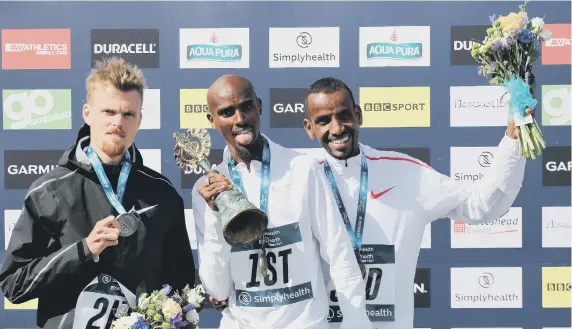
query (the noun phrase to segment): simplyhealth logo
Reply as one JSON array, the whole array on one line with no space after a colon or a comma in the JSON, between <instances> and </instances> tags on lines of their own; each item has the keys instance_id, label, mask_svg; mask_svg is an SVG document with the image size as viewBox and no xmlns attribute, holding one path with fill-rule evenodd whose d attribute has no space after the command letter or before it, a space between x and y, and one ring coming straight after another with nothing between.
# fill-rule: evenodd
<instances>
[{"instance_id":1,"label":"simplyhealth logo","mask_svg":"<svg viewBox=\"0 0 572 329\"><path fill-rule=\"evenodd\" d=\"M71 119L71 90L66 89L62 90L2 90L3 106L3 130L33 130L62 129L71 129L72 124Z\"/></svg>"},{"instance_id":2,"label":"simplyhealth logo","mask_svg":"<svg viewBox=\"0 0 572 329\"><path fill-rule=\"evenodd\" d=\"M385 27L360 27L359 32L359 67L409 66L430 66L430 26L387 26Z\"/></svg>"},{"instance_id":3,"label":"simplyhealth logo","mask_svg":"<svg viewBox=\"0 0 572 329\"><path fill-rule=\"evenodd\" d=\"M200 29L184 28L179 30L180 42L180 68L249 68L249 28L234 28Z\"/></svg>"}]
</instances>

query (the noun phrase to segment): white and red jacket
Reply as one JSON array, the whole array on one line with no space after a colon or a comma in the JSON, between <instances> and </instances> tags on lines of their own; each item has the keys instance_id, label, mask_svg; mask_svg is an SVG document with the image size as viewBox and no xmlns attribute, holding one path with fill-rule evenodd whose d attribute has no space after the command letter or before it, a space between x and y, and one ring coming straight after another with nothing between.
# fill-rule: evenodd
<instances>
[{"instance_id":1,"label":"white and red jacket","mask_svg":"<svg viewBox=\"0 0 572 329\"><path fill-rule=\"evenodd\" d=\"M414 295L412 290L418 257L425 226L438 218L447 217L473 224L489 222L499 218L509 210L519 191L524 177L525 159L521 156L519 142L504 135L494 155L494 162L483 179L475 183L460 182L438 172L419 160L401 153L376 150L360 143L360 150L366 154L368 169L368 196L362 242L362 258L366 264L369 276L366 280L366 307L375 329L413 329ZM346 160L338 160L324 153L325 157L330 165L354 230L360 183L360 166L361 154ZM338 328L343 309L340 311L334 295L329 292L331 328Z\"/></svg>"}]
</instances>

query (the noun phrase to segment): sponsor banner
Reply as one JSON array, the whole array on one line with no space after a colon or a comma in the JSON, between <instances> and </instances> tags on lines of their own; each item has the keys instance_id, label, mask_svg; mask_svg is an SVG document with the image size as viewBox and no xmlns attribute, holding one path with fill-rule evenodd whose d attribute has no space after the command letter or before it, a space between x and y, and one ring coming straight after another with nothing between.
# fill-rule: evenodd
<instances>
[{"instance_id":1,"label":"sponsor banner","mask_svg":"<svg viewBox=\"0 0 572 329\"><path fill-rule=\"evenodd\" d=\"M197 128L212 128L207 118L207 114L209 110L206 97L208 89L180 89L180 129Z\"/></svg>"},{"instance_id":2,"label":"sponsor banner","mask_svg":"<svg viewBox=\"0 0 572 329\"><path fill-rule=\"evenodd\" d=\"M572 298L572 274L571 267L542 267L542 308L571 308Z\"/></svg>"},{"instance_id":3,"label":"sponsor banner","mask_svg":"<svg viewBox=\"0 0 572 329\"><path fill-rule=\"evenodd\" d=\"M236 290L236 297L237 295L236 304L240 307L272 307L289 305L308 299L313 298L314 294L310 281L296 286L258 291L254 291Z\"/></svg>"},{"instance_id":4,"label":"sponsor banner","mask_svg":"<svg viewBox=\"0 0 572 329\"><path fill-rule=\"evenodd\" d=\"M34 299L26 302L17 304L13 304L6 298L4 298L4 309L7 310L37 310L38 303L38 299Z\"/></svg>"},{"instance_id":5,"label":"sponsor banner","mask_svg":"<svg viewBox=\"0 0 572 329\"><path fill-rule=\"evenodd\" d=\"M270 116L270 128L303 128L303 121L305 117L305 97L307 92L307 88L270 88L270 103L271 107Z\"/></svg>"},{"instance_id":6,"label":"sponsor banner","mask_svg":"<svg viewBox=\"0 0 572 329\"><path fill-rule=\"evenodd\" d=\"M483 179L484 175L493 162L494 160L494 152L496 151L496 147L450 147L450 177L459 181L474 182Z\"/></svg>"},{"instance_id":7,"label":"sponsor banner","mask_svg":"<svg viewBox=\"0 0 572 329\"><path fill-rule=\"evenodd\" d=\"M570 126L572 123L572 85L542 85L542 126Z\"/></svg>"},{"instance_id":8,"label":"sponsor banner","mask_svg":"<svg viewBox=\"0 0 572 329\"><path fill-rule=\"evenodd\" d=\"M185 222L187 231L192 249L196 250L198 248L197 246L196 229L194 217L192 209L186 209L184 210Z\"/></svg>"},{"instance_id":9,"label":"sponsor banner","mask_svg":"<svg viewBox=\"0 0 572 329\"><path fill-rule=\"evenodd\" d=\"M180 68L184 69L193 68L249 68L249 28L222 28L204 29L182 28L179 30L180 54Z\"/></svg>"},{"instance_id":10,"label":"sponsor banner","mask_svg":"<svg viewBox=\"0 0 572 329\"><path fill-rule=\"evenodd\" d=\"M147 89L144 91L144 95L142 107L142 121L139 129L160 129L161 123L161 108L160 93L160 89Z\"/></svg>"},{"instance_id":11,"label":"sponsor banner","mask_svg":"<svg viewBox=\"0 0 572 329\"><path fill-rule=\"evenodd\" d=\"M469 224L462 221L451 220L451 248L522 248L522 207L511 207L508 212L501 217L491 222L482 224Z\"/></svg>"},{"instance_id":12,"label":"sponsor banner","mask_svg":"<svg viewBox=\"0 0 572 329\"><path fill-rule=\"evenodd\" d=\"M451 270L451 308L522 308L522 267L477 267L457 268L453 267Z\"/></svg>"},{"instance_id":13,"label":"sponsor banner","mask_svg":"<svg viewBox=\"0 0 572 329\"><path fill-rule=\"evenodd\" d=\"M206 174L203 169L197 166L192 172L187 174L180 170L181 174L181 185L182 189L192 189L197 180L202 176ZM223 149L211 149L209 154L207 157L212 166L213 169L222 162L223 158Z\"/></svg>"},{"instance_id":14,"label":"sponsor banner","mask_svg":"<svg viewBox=\"0 0 572 329\"><path fill-rule=\"evenodd\" d=\"M5 90L2 91L3 107L3 130L39 130L62 129L72 129L71 89L48 89L26 90Z\"/></svg>"},{"instance_id":15,"label":"sponsor banner","mask_svg":"<svg viewBox=\"0 0 572 329\"><path fill-rule=\"evenodd\" d=\"M475 40L482 42L486 35L486 30L491 26L487 25L469 25L465 26L450 26L450 65L472 65L477 66L478 64L472 57L470 52Z\"/></svg>"},{"instance_id":16,"label":"sponsor banner","mask_svg":"<svg viewBox=\"0 0 572 329\"><path fill-rule=\"evenodd\" d=\"M571 207L542 207L542 248L571 248L572 244L572 214Z\"/></svg>"},{"instance_id":17,"label":"sponsor banner","mask_svg":"<svg viewBox=\"0 0 572 329\"><path fill-rule=\"evenodd\" d=\"M160 54L159 29L91 29L91 65L94 66L95 62L106 58L115 56L120 57L136 65L140 68L159 68L160 64Z\"/></svg>"},{"instance_id":18,"label":"sponsor banner","mask_svg":"<svg viewBox=\"0 0 572 329\"><path fill-rule=\"evenodd\" d=\"M4 212L4 232L5 250L7 250L13 229L20 215L21 211L22 210L10 209L5 209Z\"/></svg>"},{"instance_id":19,"label":"sponsor banner","mask_svg":"<svg viewBox=\"0 0 572 329\"><path fill-rule=\"evenodd\" d=\"M414 308L431 308L430 282L430 268L417 268L414 279Z\"/></svg>"},{"instance_id":20,"label":"sponsor banner","mask_svg":"<svg viewBox=\"0 0 572 329\"><path fill-rule=\"evenodd\" d=\"M70 29L6 29L1 32L2 48L2 70L49 69L71 69L71 48Z\"/></svg>"},{"instance_id":21,"label":"sponsor banner","mask_svg":"<svg viewBox=\"0 0 572 329\"><path fill-rule=\"evenodd\" d=\"M139 149L143 159L143 164L158 173L161 173L161 149Z\"/></svg>"},{"instance_id":22,"label":"sponsor banner","mask_svg":"<svg viewBox=\"0 0 572 329\"><path fill-rule=\"evenodd\" d=\"M386 26L382 27L359 27L359 67L384 67L407 66L430 66L430 26Z\"/></svg>"},{"instance_id":23,"label":"sponsor banner","mask_svg":"<svg viewBox=\"0 0 572 329\"><path fill-rule=\"evenodd\" d=\"M339 27L310 27L296 28L269 28L269 68L275 68L302 67L339 67Z\"/></svg>"},{"instance_id":24,"label":"sponsor banner","mask_svg":"<svg viewBox=\"0 0 572 329\"><path fill-rule=\"evenodd\" d=\"M65 150L4 150L4 185L5 189L23 189L27 190L33 182L43 175L54 169Z\"/></svg>"},{"instance_id":25,"label":"sponsor banner","mask_svg":"<svg viewBox=\"0 0 572 329\"><path fill-rule=\"evenodd\" d=\"M379 127L430 127L430 87L361 87L359 92L360 105L362 109L363 117L363 123L362 127L366 128Z\"/></svg>"},{"instance_id":26,"label":"sponsor banner","mask_svg":"<svg viewBox=\"0 0 572 329\"><path fill-rule=\"evenodd\" d=\"M543 150L542 159L543 166L542 173L542 178L543 186L571 186L571 171L572 166L571 155L571 150L570 146L548 146Z\"/></svg>"},{"instance_id":27,"label":"sponsor banner","mask_svg":"<svg viewBox=\"0 0 572 329\"><path fill-rule=\"evenodd\" d=\"M510 97L505 97L501 102L501 98L505 93L505 89L501 86L450 86L450 123L451 127L470 127L493 126L507 126L509 107L502 104Z\"/></svg>"},{"instance_id":28,"label":"sponsor banner","mask_svg":"<svg viewBox=\"0 0 572 329\"><path fill-rule=\"evenodd\" d=\"M570 65L572 62L572 28L570 23L566 24L545 24L544 28L552 33L551 39L542 43L542 50L541 63L544 65Z\"/></svg>"}]
</instances>

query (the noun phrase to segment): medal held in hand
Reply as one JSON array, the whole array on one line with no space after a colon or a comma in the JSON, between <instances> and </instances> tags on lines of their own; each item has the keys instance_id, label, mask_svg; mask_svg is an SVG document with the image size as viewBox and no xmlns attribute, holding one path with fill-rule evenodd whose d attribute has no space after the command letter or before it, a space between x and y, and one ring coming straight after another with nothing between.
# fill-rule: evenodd
<instances>
[{"instance_id":1,"label":"medal held in hand","mask_svg":"<svg viewBox=\"0 0 572 329\"><path fill-rule=\"evenodd\" d=\"M224 237L228 244L248 244L253 242L260 237L262 232L267 228L268 223L268 219L267 215L253 204L240 192L235 189L230 189L222 192L214 197L214 203L218 209ZM177 166L185 173L189 173L198 167L202 168L206 174L212 171L212 166L207 157L210 153L211 143L210 135L206 129L198 129L192 128L187 130L187 134L174 133L173 137L176 143L174 150L174 154Z\"/></svg>"},{"instance_id":2,"label":"medal held in hand","mask_svg":"<svg viewBox=\"0 0 572 329\"><path fill-rule=\"evenodd\" d=\"M138 224L140 220L140 216L136 211L131 211L118 215L117 220L120 225L120 231L119 235L123 237L129 237L137 231Z\"/></svg>"}]
</instances>

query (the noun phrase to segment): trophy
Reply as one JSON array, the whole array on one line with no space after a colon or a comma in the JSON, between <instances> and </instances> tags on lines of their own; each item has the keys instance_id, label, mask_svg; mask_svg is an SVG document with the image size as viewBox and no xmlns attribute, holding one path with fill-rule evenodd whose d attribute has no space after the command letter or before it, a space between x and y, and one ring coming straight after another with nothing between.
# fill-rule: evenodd
<instances>
[{"instance_id":1,"label":"trophy","mask_svg":"<svg viewBox=\"0 0 572 329\"><path fill-rule=\"evenodd\" d=\"M213 201L219 212L219 219L222 225L222 230L226 242L232 245L238 245L249 244L257 240L268 225L268 219L267 215L253 204L240 192L234 189L230 189L222 192L215 196ZM177 166L185 173L189 173L198 167L202 168L206 174L213 171L212 166L206 157L210 154L211 142L210 135L206 129L198 129L192 128L187 130L187 134L174 133L173 137L176 143L175 148L175 158Z\"/></svg>"}]
</instances>

